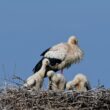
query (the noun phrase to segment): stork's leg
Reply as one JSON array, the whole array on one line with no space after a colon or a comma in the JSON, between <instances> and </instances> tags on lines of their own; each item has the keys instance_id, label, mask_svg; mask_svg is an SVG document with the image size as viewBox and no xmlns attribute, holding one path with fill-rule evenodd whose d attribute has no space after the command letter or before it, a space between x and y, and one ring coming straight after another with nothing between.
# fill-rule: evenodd
<instances>
[{"instance_id":1,"label":"stork's leg","mask_svg":"<svg viewBox=\"0 0 110 110\"><path fill-rule=\"evenodd\" d=\"M63 69L61 69L61 74L63 74Z\"/></svg>"},{"instance_id":2,"label":"stork's leg","mask_svg":"<svg viewBox=\"0 0 110 110\"><path fill-rule=\"evenodd\" d=\"M48 90L52 90L52 82L50 77L49 79L49 86Z\"/></svg>"}]
</instances>

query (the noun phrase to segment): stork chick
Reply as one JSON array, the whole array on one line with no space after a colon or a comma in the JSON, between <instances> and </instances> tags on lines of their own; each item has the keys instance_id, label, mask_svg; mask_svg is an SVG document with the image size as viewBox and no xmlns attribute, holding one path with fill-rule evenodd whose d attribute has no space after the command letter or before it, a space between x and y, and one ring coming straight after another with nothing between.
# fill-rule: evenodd
<instances>
[{"instance_id":1,"label":"stork chick","mask_svg":"<svg viewBox=\"0 0 110 110\"><path fill-rule=\"evenodd\" d=\"M89 82L87 78L84 74L79 73L79 74L76 75L72 81L67 82L66 87L67 90L73 90L74 87L78 92L85 92L91 89L90 83Z\"/></svg>"},{"instance_id":2,"label":"stork chick","mask_svg":"<svg viewBox=\"0 0 110 110\"><path fill-rule=\"evenodd\" d=\"M45 58L42 62L42 66L40 70L31 76L27 79L25 85L24 83L24 87L28 87L35 90L39 90L42 86L44 80L46 68L49 64L49 60Z\"/></svg>"},{"instance_id":3,"label":"stork chick","mask_svg":"<svg viewBox=\"0 0 110 110\"><path fill-rule=\"evenodd\" d=\"M55 72L51 70L52 71L48 71L47 74L48 79L49 77L49 89L52 90L56 91L59 90L64 90L66 85L66 81L64 75L63 75L60 73L55 73Z\"/></svg>"}]
</instances>

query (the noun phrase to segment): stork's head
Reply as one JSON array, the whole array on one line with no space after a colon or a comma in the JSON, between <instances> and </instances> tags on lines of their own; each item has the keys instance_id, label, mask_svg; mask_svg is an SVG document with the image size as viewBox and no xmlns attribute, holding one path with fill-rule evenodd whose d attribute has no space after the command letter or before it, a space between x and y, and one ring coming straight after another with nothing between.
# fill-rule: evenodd
<instances>
[{"instance_id":1,"label":"stork's head","mask_svg":"<svg viewBox=\"0 0 110 110\"><path fill-rule=\"evenodd\" d=\"M54 71L51 70L47 72L47 76L50 78L54 75Z\"/></svg>"},{"instance_id":2,"label":"stork's head","mask_svg":"<svg viewBox=\"0 0 110 110\"><path fill-rule=\"evenodd\" d=\"M66 89L69 90L73 90L73 86L75 85L71 84L74 82L70 81L66 83Z\"/></svg>"},{"instance_id":3,"label":"stork's head","mask_svg":"<svg viewBox=\"0 0 110 110\"><path fill-rule=\"evenodd\" d=\"M74 87L75 87L77 91L87 91L86 85L87 87L88 85L88 81L85 75L84 75L80 73L76 75L73 81Z\"/></svg>"},{"instance_id":4,"label":"stork's head","mask_svg":"<svg viewBox=\"0 0 110 110\"><path fill-rule=\"evenodd\" d=\"M42 62L43 65L48 66L50 63L48 59L46 57Z\"/></svg>"},{"instance_id":5,"label":"stork's head","mask_svg":"<svg viewBox=\"0 0 110 110\"><path fill-rule=\"evenodd\" d=\"M71 45L77 45L78 44L78 40L75 36L71 36L68 40L68 43Z\"/></svg>"}]
</instances>

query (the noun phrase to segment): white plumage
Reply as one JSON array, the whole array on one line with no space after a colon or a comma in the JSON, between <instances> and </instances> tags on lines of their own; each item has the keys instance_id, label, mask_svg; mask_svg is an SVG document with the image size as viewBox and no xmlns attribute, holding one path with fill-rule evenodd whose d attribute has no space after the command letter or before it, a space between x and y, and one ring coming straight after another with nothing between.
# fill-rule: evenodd
<instances>
[{"instance_id":1,"label":"white plumage","mask_svg":"<svg viewBox=\"0 0 110 110\"><path fill-rule=\"evenodd\" d=\"M74 87L77 91L82 92L82 91L85 92L88 90L92 89L91 88L90 84L87 78L84 74L82 74L80 73L76 75L72 81L67 82L66 87L67 90L73 90Z\"/></svg>"},{"instance_id":2,"label":"white plumage","mask_svg":"<svg viewBox=\"0 0 110 110\"><path fill-rule=\"evenodd\" d=\"M66 84L66 89L69 90L73 90L74 84L73 86L73 81L68 81Z\"/></svg>"},{"instance_id":3,"label":"white plumage","mask_svg":"<svg viewBox=\"0 0 110 110\"><path fill-rule=\"evenodd\" d=\"M65 44L64 46L64 43L61 43L59 44L58 44L54 46L51 48L50 49L47 53L45 53L44 57L51 58L53 58L63 60L65 57L68 50Z\"/></svg>"},{"instance_id":4,"label":"white plumage","mask_svg":"<svg viewBox=\"0 0 110 110\"><path fill-rule=\"evenodd\" d=\"M56 45L55 45L52 47L43 52L41 55L42 56L45 58L48 58L50 61L51 69L48 70L50 70L59 71L57 70L62 70L67 67L67 68L71 66L71 64L76 63L78 63L83 57L83 52L78 45L78 41L76 37L75 36L71 36L68 40L68 42L66 43L60 43ZM39 66L39 64L42 62L40 61L34 68L34 70L33 68L34 73L38 70Z\"/></svg>"},{"instance_id":5,"label":"white plumage","mask_svg":"<svg viewBox=\"0 0 110 110\"><path fill-rule=\"evenodd\" d=\"M30 88L35 90L39 90L42 86L44 79L46 68L49 64L49 60L45 58L42 62L42 66L40 70L31 76L27 79L25 85L24 83L24 87L30 87Z\"/></svg>"},{"instance_id":6,"label":"white plumage","mask_svg":"<svg viewBox=\"0 0 110 110\"><path fill-rule=\"evenodd\" d=\"M64 75L60 74L61 73L56 73L53 71L49 71L47 72L47 76L49 79L49 89L52 90L56 90L54 91L60 90L64 90L66 86L66 81Z\"/></svg>"},{"instance_id":7,"label":"white plumage","mask_svg":"<svg viewBox=\"0 0 110 110\"><path fill-rule=\"evenodd\" d=\"M80 61L83 57L83 53L79 47L78 48L77 42L78 42L76 38L77 37L71 36L68 41L67 43L61 43L52 47L44 56L45 57L49 58L53 58L60 59L62 62L59 64L53 67L54 68L62 69L66 67L69 67L72 63L76 63Z\"/></svg>"}]
</instances>

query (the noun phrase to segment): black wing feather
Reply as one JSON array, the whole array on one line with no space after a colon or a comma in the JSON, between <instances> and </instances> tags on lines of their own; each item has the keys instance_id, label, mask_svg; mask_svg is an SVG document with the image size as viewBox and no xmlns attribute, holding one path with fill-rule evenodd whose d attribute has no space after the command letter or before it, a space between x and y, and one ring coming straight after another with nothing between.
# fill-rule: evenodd
<instances>
[{"instance_id":1,"label":"black wing feather","mask_svg":"<svg viewBox=\"0 0 110 110\"><path fill-rule=\"evenodd\" d=\"M88 90L92 89L91 88L90 84L91 83L87 82L86 81L85 86L87 89Z\"/></svg>"},{"instance_id":2,"label":"black wing feather","mask_svg":"<svg viewBox=\"0 0 110 110\"><path fill-rule=\"evenodd\" d=\"M41 69L42 65L43 58L44 60L45 58L44 56L35 66L32 71L34 72L32 73L35 73ZM53 58L48 58L50 62L50 65L53 66L57 64L58 62L58 64L61 63L61 60ZM49 66L47 66L46 71L46 72L50 70L52 70L56 72L57 71L59 70L57 69L53 69Z\"/></svg>"},{"instance_id":3,"label":"black wing feather","mask_svg":"<svg viewBox=\"0 0 110 110\"><path fill-rule=\"evenodd\" d=\"M35 73L40 70L40 69L42 66L42 62L44 58L42 58L35 66L32 71Z\"/></svg>"},{"instance_id":4,"label":"black wing feather","mask_svg":"<svg viewBox=\"0 0 110 110\"><path fill-rule=\"evenodd\" d=\"M46 52L47 52L51 49L49 48L47 49L43 52L42 52L40 56L44 56Z\"/></svg>"},{"instance_id":5,"label":"black wing feather","mask_svg":"<svg viewBox=\"0 0 110 110\"><path fill-rule=\"evenodd\" d=\"M59 64L63 61L62 60L54 58L48 58L50 62L51 67L52 66L56 66L54 65Z\"/></svg>"}]
</instances>

